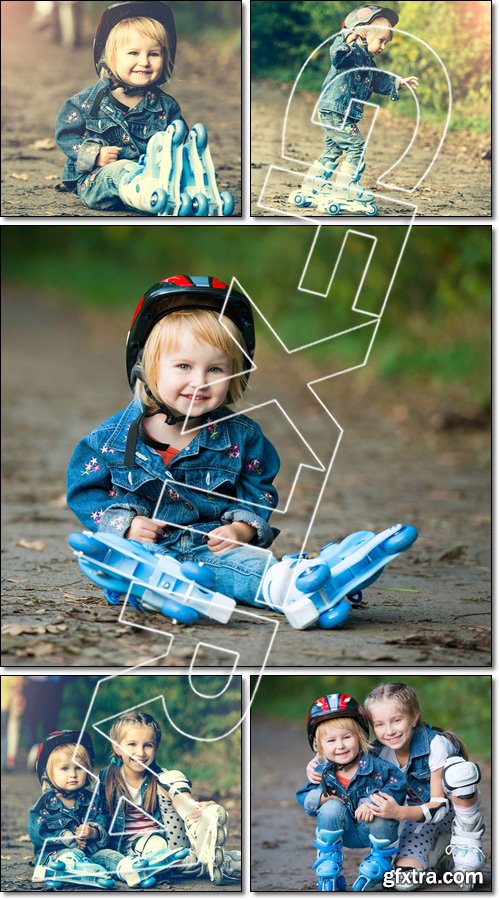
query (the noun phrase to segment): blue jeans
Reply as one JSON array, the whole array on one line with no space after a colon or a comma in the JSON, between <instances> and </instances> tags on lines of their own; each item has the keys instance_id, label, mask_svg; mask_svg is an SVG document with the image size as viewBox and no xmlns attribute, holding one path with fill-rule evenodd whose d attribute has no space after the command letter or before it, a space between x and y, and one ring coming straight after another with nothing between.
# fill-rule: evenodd
<instances>
[{"instance_id":1,"label":"blue jeans","mask_svg":"<svg viewBox=\"0 0 500 900\"><path fill-rule=\"evenodd\" d=\"M364 156L365 148L365 141L355 121L348 118L342 131L332 129L325 126L333 126L337 129L342 128L344 116L336 112L319 109L319 116L325 139L325 148L317 161L326 168L335 169L341 156L345 152L345 161L356 171Z\"/></svg>"},{"instance_id":2,"label":"blue jeans","mask_svg":"<svg viewBox=\"0 0 500 900\"><path fill-rule=\"evenodd\" d=\"M395 843L398 837L398 829L399 823L395 820L384 819L377 817L370 823L357 822L345 804L335 799L330 799L320 807L317 817L317 829L325 829L333 831L339 830L343 832L342 844L349 848L362 848L370 846L369 834L379 839L388 839L391 843Z\"/></svg>"},{"instance_id":3,"label":"blue jeans","mask_svg":"<svg viewBox=\"0 0 500 900\"><path fill-rule=\"evenodd\" d=\"M277 559L269 554L269 551L249 545L237 546L224 552L215 554L209 550L206 544L196 546L191 544L191 540L183 540L189 536L184 535L175 547L168 548L168 552L180 561L191 560L202 563L215 574L215 590L241 602L268 608L262 597L260 587L263 576L267 568L277 563Z\"/></svg>"},{"instance_id":4,"label":"blue jeans","mask_svg":"<svg viewBox=\"0 0 500 900\"><path fill-rule=\"evenodd\" d=\"M116 873L116 868L120 860L124 858L123 854L113 849L103 849L93 854L91 858L91 862L100 865L111 873Z\"/></svg>"},{"instance_id":5,"label":"blue jeans","mask_svg":"<svg viewBox=\"0 0 500 900\"><path fill-rule=\"evenodd\" d=\"M120 181L139 165L132 160L116 160L81 177L76 186L76 192L84 204L91 209L108 210L128 209L120 199L118 187Z\"/></svg>"}]
</instances>

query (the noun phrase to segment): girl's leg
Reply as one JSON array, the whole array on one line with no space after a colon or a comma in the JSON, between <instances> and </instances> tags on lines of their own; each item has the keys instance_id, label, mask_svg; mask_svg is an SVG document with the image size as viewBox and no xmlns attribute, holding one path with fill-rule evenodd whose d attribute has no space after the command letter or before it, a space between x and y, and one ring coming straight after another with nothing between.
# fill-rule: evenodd
<instances>
[{"instance_id":1,"label":"girl's leg","mask_svg":"<svg viewBox=\"0 0 500 900\"><path fill-rule=\"evenodd\" d=\"M318 167L322 167L331 171L337 168L338 162L344 151L344 140L342 132L334 129L339 129L342 125L343 117L340 115L331 111L319 109L319 117L325 141L324 148L321 155L317 161Z\"/></svg>"},{"instance_id":2,"label":"girl's leg","mask_svg":"<svg viewBox=\"0 0 500 900\"><path fill-rule=\"evenodd\" d=\"M261 595L261 586L264 574L272 566L278 562L267 550L247 545L239 546L222 553L214 554L203 544L179 555L180 559L192 559L207 566L215 574L215 587L217 591L242 602L262 608L268 608Z\"/></svg>"},{"instance_id":3,"label":"girl's leg","mask_svg":"<svg viewBox=\"0 0 500 900\"><path fill-rule=\"evenodd\" d=\"M349 817L349 813L344 804L333 798L323 804L318 811L316 835L314 845L317 851L317 858L312 867L318 879L318 890L331 892L345 889L345 880L341 874L343 862L343 849L345 834L345 823Z\"/></svg>"},{"instance_id":4,"label":"girl's leg","mask_svg":"<svg viewBox=\"0 0 500 900\"><path fill-rule=\"evenodd\" d=\"M394 820L386 820L376 817L371 823L356 823L356 831L361 846L369 846L371 850L359 866L359 874L353 885L353 892L369 891L383 883L385 877L392 869L393 861L398 849L398 822Z\"/></svg>"},{"instance_id":5,"label":"girl's leg","mask_svg":"<svg viewBox=\"0 0 500 900\"><path fill-rule=\"evenodd\" d=\"M119 210L126 208L120 196L119 186L121 181L138 169L138 163L130 160L117 160L93 171L79 179L76 189L78 196L87 207L104 211Z\"/></svg>"}]
</instances>

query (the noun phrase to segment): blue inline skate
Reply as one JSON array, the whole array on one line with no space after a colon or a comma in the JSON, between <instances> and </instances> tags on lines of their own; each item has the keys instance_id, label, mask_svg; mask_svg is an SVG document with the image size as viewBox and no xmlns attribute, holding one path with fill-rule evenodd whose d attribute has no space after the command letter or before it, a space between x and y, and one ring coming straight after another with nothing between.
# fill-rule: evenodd
<instances>
[{"instance_id":1,"label":"blue inline skate","mask_svg":"<svg viewBox=\"0 0 500 900\"><path fill-rule=\"evenodd\" d=\"M397 851L397 845L392 845L388 839L378 839L370 834L370 839L371 851L360 864L358 876L354 883L352 888L353 892L369 891L383 882L384 875L392 869L392 863Z\"/></svg>"},{"instance_id":2,"label":"blue inline skate","mask_svg":"<svg viewBox=\"0 0 500 900\"><path fill-rule=\"evenodd\" d=\"M213 590L215 576L211 570L201 564L191 561L179 562L172 557L162 553L155 547L150 549L140 542L126 539L111 533L74 532L69 536L68 543L73 549L82 572L95 584L103 588L106 600L113 605L118 604L129 591L129 601L134 608L153 611L185 624L191 624L197 621L200 614L221 623L228 622L236 605L234 600Z\"/></svg>"},{"instance_id":3,"label":"blue inline skate","mask_svg":"<svg viewBox=\"0 0 500 900\"><path fill-rule=\"evenodd\" d=\"M231 216L234 210L234 197L228 190L219 193L216 174L209 147L207 130L203 124L197 123L190 131L184 146L184 160L181 183L181 190L192 198L193 212L195 216Z\"/></svg>"},{"instance_id":4,"label":"blue inline skate","mask_svg":"<svg viewBox=\"0 0 500 900\"><path fill-rule=\"evenodd\" d=\"M332 831L325 829L317 829L314 845L317 849L317 859L312 868L315 872L318 879L317 884L318 891L325 892L345 891L345 879L341 874L343 859L342 830Z\"/></svg>"},{"instance_id":5,"label":"blue inline skate","mask_svg":"<svg viewBox=\"0 0 500 900\"><path fill-rule=\"evenodd\" d=\"M166 841L160 834L150 834L139 838L135 841L133 854L126 856L118 862L116 873L119 879L126 882L129 887L151 888L164 877L168 877L169 870L177 868L179 861L189 856L189 848L179 848L175 850L170 850Z\"/></svg>"},{"instance_id":6,"label":"blue inline skate","mask_svg":"<svg viewBox=\"0 0 500 900\"><path fill-rule=\"evenodd\" d=\"M331 629L343 624L354 607L362 603L362 591L378 579L386 565L414 543L418 534L417 529L410 525L395 525L378 534L370 531L359 531L348 536L339 544L332 542L321 549L319 556L313 559L297 554L285 557L279 562L269 568L263 580L262 592L265 603L273 609L282 612L293 628L304 629L316 624L323 629Z\"/></svg>"},{"instance_id":7,"label":"blue inline skate","mask_svg":"<svg viewBox=\"0 0 500 900\"><path fill-rule=\"evenodd\" d=\"M79 850L72 850L68 849L59 854L56 859L47 861L45 865L35 865L32 881L36 884L42 883L48 888L55 890L61 890L68 885L79 885L108 891L114 887L115 881L108 871L103 867L93 863Z\"/></svg>"}]
</instances>

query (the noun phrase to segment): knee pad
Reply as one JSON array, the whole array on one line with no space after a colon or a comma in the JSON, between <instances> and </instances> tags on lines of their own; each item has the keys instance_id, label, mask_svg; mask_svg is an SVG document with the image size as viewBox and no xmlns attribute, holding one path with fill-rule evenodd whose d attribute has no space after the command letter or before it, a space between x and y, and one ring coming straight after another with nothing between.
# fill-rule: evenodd
<instances>
[{"instance_id":1,"label":"knee pad","mask_svg":"<svg viewBox=\"0 0 500 900\"><path fill-rule=\"evenodd\" d=\"M134 854L138 854L141 858L163 850L168 850L168 845L166 839L161 835L157 833L148 833L137 838L132 847Z\"/></svg>"},{"instance_id":2,"label":"knee pad","mask_svg":"<svg viewBox=\"0 0 500 900\"><path fill-rule=\"evenodd\" d=\"M445 790L459 799L468 799L476 792L476 785L481 781L481 774L478 765L472 761L468 761L459 756L448 757L444 765L442 778Z\"/></svg>"}]
</instances>

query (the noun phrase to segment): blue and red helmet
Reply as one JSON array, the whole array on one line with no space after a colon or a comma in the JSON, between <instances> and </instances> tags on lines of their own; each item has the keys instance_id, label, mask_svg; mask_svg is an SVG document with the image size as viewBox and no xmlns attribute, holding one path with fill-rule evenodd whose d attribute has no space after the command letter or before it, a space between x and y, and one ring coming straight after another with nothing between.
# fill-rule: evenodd
<instances>
[{"instance_id":1,"label":"blue and red helmet","mask_svg":"<svg viewBox=\"0 0 500 900\"><path fill-rule=\"evenodd\" d=\"M177 40L175 22L172 11L168 5L160 0L139 0L139 2L117 2L112 4L105 9L100 18L97 27L93 47L94 62L98 76L103 66L103 56L107 40L113 27L123 20L131 18L148 18L156 20L164 27L167 36L169 51L169 59L164 68L160 81L165 81L172 74L175 58Z\"/></svg>"},{"instance_id":2,"label":"blue and red helmet","mask_svg":"<svg viewBox=\"0 0 500 900\"><path fill-rule=\"evenodd\" d=\"M146 291L136 308L127 338L126 351L126 364L129 383L133 390L140 373L140 362L146 341L153 327L163 318L173 312L184 309L200 309L220 312L224 307L224 315L233 321L243 337L248 357L253 360L255 348L255 332L252 308L247 296L232 288L228 296L229 284L210 276L174 275L161 280Z\"/></svg>"},{"instance_id":3,"label":"blue and red helmet","mask_svg":"<svg viewBox=\"0 0 500 900\"><path fill-rule=\"evenodd\" d=\"M306 717L307 736L312 749L315 749L314 745L315 733L318 726L321 722L338 718L348 718L353 719L359 723L368 737L369 735L369 721L363 708L352 696L345 694L328 694L317 699L310 708Z\"/></svg>"},{"instance_id":4,"label":"blue and red helmet","mask_svg":"<svg viewBox=\"0 0 500 900\"><path fill-rule=\"evenodd\" d=\"M358 26L367 26L372 23L375 19L381 17L387 19L393 28L399 21L399 15L393 10L386 7L382 7L374 5L365 5L352 10L346 17L341 26L343 32L351 32Z\"/></svg>"}]
</instances>

